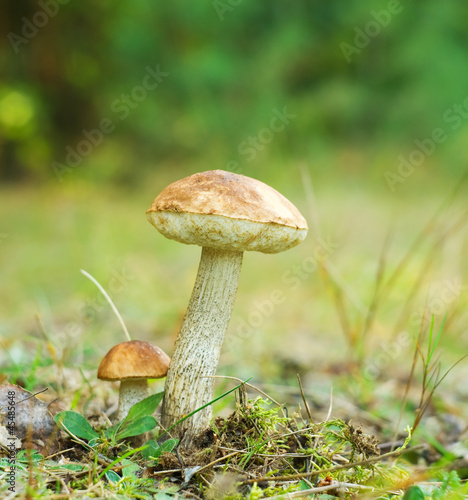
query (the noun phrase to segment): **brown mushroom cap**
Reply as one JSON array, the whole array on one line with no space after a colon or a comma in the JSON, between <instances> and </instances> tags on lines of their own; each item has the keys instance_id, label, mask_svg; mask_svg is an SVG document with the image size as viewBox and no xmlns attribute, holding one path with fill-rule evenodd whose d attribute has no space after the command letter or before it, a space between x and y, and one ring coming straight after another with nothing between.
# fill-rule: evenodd
<instances>
[{"instance_id":1,"label":"brown mushroom cap","mask_svg":"<svg viewBox=\"0 0 468 500\"><path fill-rule=\"evenodd\" d=\"M165 236L183 243L235 251L253 250L268 253L276 253L298 245L307 235L307 223L295 206L273 188L255 179L241 175L219 170L214 170L195 174L175 182L166 187L154 201L147 213L149 221Z\"/></svg>"},{"instance_id":2,"label":"brown mushroom cap","mask_svg":"<svg viewBox=\"0 0 468 500\"><path fill-rule=\"evenodd\" d=\"M118 344L110 349L101 362L98 369L98 379L110 381L134 379L155 379L165 377L169 368L170 358L160 348L144 341L133 340Z\"/></svg>"}]
</instances>

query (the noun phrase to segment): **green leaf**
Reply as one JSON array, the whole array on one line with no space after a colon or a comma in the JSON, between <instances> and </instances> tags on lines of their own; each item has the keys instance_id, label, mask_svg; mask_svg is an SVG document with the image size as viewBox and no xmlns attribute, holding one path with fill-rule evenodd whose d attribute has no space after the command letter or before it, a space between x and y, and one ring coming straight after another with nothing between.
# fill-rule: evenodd
<instances>
[{"instance_id":1,"label":"green leaf","mask_svg":"<svg viewBox=\"0 0 468 500\"><path fill-rule=\"evenodd\" d=\"M153 429L157 426L157 422L155 418L151 416L145 416L136 420L125 423L117 433L115 439L120 440L130 437L142 434L149 431Z\"/></svg>"},{"instance_id":2,"label":"green leaf","mask_svg":"<svg viewBox=\"0 0 468 500\"><path fill-rule=\"evenodd\" d=\"M140 417L150 416L154 413L162 400L165 392L161 392L150 396L137 403L131 407L127 416L123 419L122 423L128 422L134 420L142 418Z\"/></svg>"},{"instance_id":3,"label":"green leaf","mask_svg":"<svg viewBox=\"0 0 468 500\"><path fill-rule=\"evenodd\" d=\"M131 407L127 416L120 422L108 428L105 434L113 441L140 434L147 431L138 432L134 433L134 428L135 422L139 421L143 418L151 416L153 414L163 398L165 392L161 392L150 396L137 403ZM152 417L155 423L149 430L153 429L157 424L156 420ZM128 435L128 429L131 428L132 434Z\"/></svg>"},{"instance_id":4,"label":"green leaf","mask_svg":"<svg viewBox=\"0 0 468 500\"><path fill-rule=\"evenodd\" d=\"M299 484L299 487L300 491L306 490L310 489L310 485L305 482L306 481L301 480Z\"/></svg>"},{"instance_id":5,"label":"green leaf","mask_svg":"<svg viewBox=\"0 0 468 500\"><path fill-rule=\"evenodd\" d=\"M161 456L164 452L170 452L176 447L178 443L178 439L170 439L166 441L159 445L156 440L151 440L145 443L146 447L142 452L142 456L147 459L153 459L155 460Z\"/></svg>"},{"instance_id":6,"label":"green leaf","mask_svg":"<svg viewBox=\"0 0 468 500\"><path fill-rule=\"evenodd\" d=\"M125 478L137 478L137 472L140 471L140 467L138 465L131 461L127 459L123 459L121 462L122 466L122 477Z\"/></svg>"},{"instance_id":7,"label":"green leaf","mask_svg":"<svg viewBox=\"0 0 468 500\"><path fill-rule=\"evenodd\" d=\"M120 457L118 457L103 470L99 475L99 479L100 479L118 463L123 460L130 456L142 451L143 447L138 447L140 448L135 448L130 450Z\"/></svg>"},{"instance_id":8,"label":"green leaf","mask_svg":"<svg viewBox=\"0 0 468 500\"><path fill-rule=\"evenodd\" d=\"M17 461L20 462L28 463L32 461L33 462L37 462L43 460L43 456L36 450L22 450L17 453L16 458Z\"/></svg>"},{"instance_id":9,"label":"green leaf","mask_svg":"<svg viewBox=\"0 0 468 500\"><path fill-rule=\"evenodd\" d=\"M65 430L74 435L82 439L88 440L99 437L98 433L94 430L85 418L80 414L76 412L70 411L63 411L55 416L55 421L62 426Z\"/></svg>"},{"instance_id":10,"label":"green leaf","mask_svg":"<svg viewBox=\"0 0 468 500\"><path fill-rule=\"evenodd\" d=\"M406 492L404 495L402 500L425 500L425 496L422 490L417 486L411 486Z\"/></svg>"},{"instance_id":11,"label":"green leaf","mask_svg":"<svg viewBox=\"0 0 468 500\"><path fill-rule=\"evenodd\" d=\"M61 464L59 469L63 469L75 472L80 472L86 469L84 465L74 464Z\"/></svg>"},{"instance_id":12,"label":"green leaf","mask_svg":"<svg viewBox=\"0 0 468 500\"><path fill-rule=\"evenodd\" d=\"M118 483L121 479L121 478L118 474L111 470L110 470L106 472L105 475L108 481L114 483Z\"/></svg>"},{"instance_id":13,"label":"green leaf","mask_svg":"<svg viewBox=\"0 0 468 500\"><path fill-rule=\"evenodd\" d=\"M108 428L104 431L107 438L111 440L111 442L115 443L115 438L121 424L120 422Z\"/></svg>"}]
</instances>

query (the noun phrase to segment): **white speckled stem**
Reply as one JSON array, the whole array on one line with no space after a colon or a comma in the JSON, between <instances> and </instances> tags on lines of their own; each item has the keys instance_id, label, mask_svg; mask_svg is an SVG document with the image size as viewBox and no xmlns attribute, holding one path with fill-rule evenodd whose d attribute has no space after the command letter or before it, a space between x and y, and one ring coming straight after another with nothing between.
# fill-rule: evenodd
<instances>
[{"instance_id":1,"label":"white speckled stem","mask_svg":"<svg viewBox=\"0 0 468 500\"><path fill-rule=\"evenodd\" d=\"M165 395L162 408L162 426L167 429L185 416L213 399L213 379L208 377L215 375L219 359L221 348L227 328L236 294L243 256L243 252L220 250L204 247L196 280L185 318L177 339L165 385ZM171 431L172 435L179 438L184 436L183 445L188 448L197 434L209 426L212 413L211 405L188 419Z\"/></svg>"},{"instance_id":2,"label":"white speckled stem","mask_svg":"<svg viewBox=\"0 0 468 500\"><path fill-rule=\"evenodd\" d=\"M119 393L118 422L126 417L131 407L145 398L149 396L148 384L146 379L132 379L121 381Z\"/></svg>"}]
</instances>

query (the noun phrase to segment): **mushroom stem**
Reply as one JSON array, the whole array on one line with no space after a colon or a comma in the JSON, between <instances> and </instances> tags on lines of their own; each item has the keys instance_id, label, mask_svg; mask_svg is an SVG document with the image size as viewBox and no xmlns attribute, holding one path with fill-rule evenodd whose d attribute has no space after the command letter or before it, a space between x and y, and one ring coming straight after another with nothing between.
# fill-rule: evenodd
<instances>
[{"instance_id":1,"label":"mushroom stem","mask_svg":"<svg viewBox=\"0 0 468 500\"><path fill-rule=\"evenodd\" d=\"M145 398L149 396L148 383L146 379L130 379L126 380L122 380L120 385L119 396L118 421L123 420L128 414L131 407Z\"/></svg>"},{"instance_id":2,"label":"mushroom stem","mask_svg":"<svg viewBox=\"0 0 468 500\"><path fill-rule=\"evenodd\" d=\"M198 273L186 315L176 342L174 352L165 383L165 394L162 410L162 426L167 429L190 413L211 401L213 397L213 378L218 364L221 348L230 318L242 264L243 253L238 251L229 251L203 247ZM209 427L212 414L210 405L194 415L175 428L172 434L179 438L184 437L184 446L189 447L197 433Z\"/></svg>"}]
</instances>

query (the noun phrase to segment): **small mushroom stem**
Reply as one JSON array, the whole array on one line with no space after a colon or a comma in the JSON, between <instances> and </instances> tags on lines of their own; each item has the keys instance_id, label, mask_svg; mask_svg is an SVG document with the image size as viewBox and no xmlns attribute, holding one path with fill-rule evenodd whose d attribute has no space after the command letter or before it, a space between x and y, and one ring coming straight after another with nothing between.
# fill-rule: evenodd
<instances>
[{"instance_id":1,"label":"small mushroom stem","mask_svg":"<svg viewBox=\"0 0 468 500\"><path fill-rule=\"evenodd\" d=\"M188 414L213 400L213 380L218 364L221 348L230 318L235 297L242 263L243 253L238 251L229 251L203 247L199 269L187 312L176 342L165 385L165 394L162 410L162 425L166 430ZM211 405L194 415L175 428L170 432L177 438L184 436L183 445L189 448L196 434L209 427L212 414Z\"/></svg>"},{"instance_id":2,"label":"small mushroom stem","mask_svg":"<svg viewBox=\"0 0 468 500\"><path fill-rule=\"evenodd\" d=\"M121 381L119 393L118 421L120 421L126 417L131 407L145 398L149 396L148 383L146 379L130 379Z\"/></svg>"}]
</instances>

